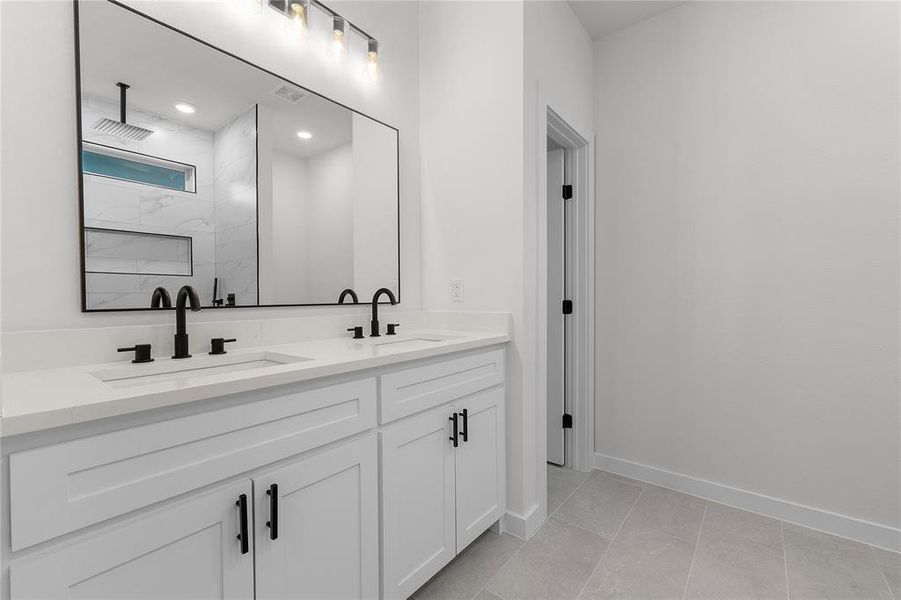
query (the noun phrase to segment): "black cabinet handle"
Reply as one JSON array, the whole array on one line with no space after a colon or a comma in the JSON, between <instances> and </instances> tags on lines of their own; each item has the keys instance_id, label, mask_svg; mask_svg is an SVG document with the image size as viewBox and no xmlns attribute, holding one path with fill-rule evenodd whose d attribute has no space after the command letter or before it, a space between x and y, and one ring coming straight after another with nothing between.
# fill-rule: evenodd
<instances>
[{"instance_id":1,"label":"black cabinet handle","mask_svg":"<svg viewBox=\"0 0 901 600\"><path fill-rule=\"evenodd\" d=\"M453 443L454 448L458 447L458 414L454 413L449 419L453 424L453 435L449 438Z\"/></svg>"},{"instance_id":2,"label":"black cabinet handle","mask_svg":"<svg viewBox=\"0 0 901 600\"><path fill-rule=\"evenodd\" d=\"M239 507L240 523L240 532L237 536L237 538L241 543L241 554L247 554L249 551L248 526L247 498L246 494L241 494L235 505Z\"/></svg>"},{"instance_id":3,"label":"black cabinet handle","mask_svg":"<svg viewBox=\"0 0 901 600\"><path fill-rule=\"evenodd\" d=\"M275 541L278 537L278 484L271 484L266 492L269 496L270 510L270 519L266 524L270 529L270 539Z\"/></svg>"},{"instance_id":4,"label":"black cabinet handle","mask_svg":"<svg viewBox=\"0 0 901 600\"><path fill-rule=\"evenodd\" d=\"M460 414L463 419L463 423L461 435L464 443L468 441L468 409L463 409Z\"/></svg>"}]
</instances>

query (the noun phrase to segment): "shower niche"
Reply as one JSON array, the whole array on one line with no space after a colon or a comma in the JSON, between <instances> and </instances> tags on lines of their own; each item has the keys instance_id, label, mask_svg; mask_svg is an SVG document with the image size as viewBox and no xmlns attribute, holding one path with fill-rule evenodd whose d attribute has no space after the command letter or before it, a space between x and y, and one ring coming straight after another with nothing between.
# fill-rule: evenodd
<instances>
[{"instance_id":1,"label":"shower niche","mask_svg":"<svg viewBox=\"0 0 901 600\"><path fill-rule=\"evenodd\" d=\"M206 308L337 304L341 291L351 287L362 300L381 287L391 287L400 298L399 251L398 130L115 2L104 1L76 2L79 73L78 92L82 291L82 311L149 310L153 290L161 286L173 293L184 284L193 285Z\"/></svg>"}]
</instances>

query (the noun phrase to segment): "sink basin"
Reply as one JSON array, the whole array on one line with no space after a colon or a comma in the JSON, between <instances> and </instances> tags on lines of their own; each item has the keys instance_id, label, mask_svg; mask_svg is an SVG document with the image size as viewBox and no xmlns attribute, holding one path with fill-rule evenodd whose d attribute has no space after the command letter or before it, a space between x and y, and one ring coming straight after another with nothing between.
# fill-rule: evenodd
<instances>
[{"instance_id":1,"label":"sink basin","mask_svg":"<svg viewBox=\"0 0 901 600\"><path fill-rule=\"evenodd\" d=\"M218 374L226 374L306 361L312 359L291 355L264 351L250 353L195 357L176 360L169 359L151 363L135 364L92 372L91 375L108 385L115 388L133 387L166 382L177 382L185 385L195 378Z\"/></svg>"},{"instance_id":2,"label":"sink basin","mask_svg":"<svg viewBox=\"0 0 901 600\"><path fill-rule=\"evenodd\" d=\"M435 334L410 334L408 335L386 336L374 339L371 343L376 348L388 350L405 350L417 347L428 346L440 342L457 338L458 336Z\"/></svg>"}]
</instances>

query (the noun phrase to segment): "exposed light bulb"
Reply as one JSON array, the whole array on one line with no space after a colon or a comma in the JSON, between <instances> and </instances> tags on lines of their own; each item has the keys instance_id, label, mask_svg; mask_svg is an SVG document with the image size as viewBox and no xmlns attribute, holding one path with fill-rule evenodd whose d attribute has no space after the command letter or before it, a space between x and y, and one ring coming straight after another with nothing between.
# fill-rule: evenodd
<instances>
[{"instance_id":1,"label":"exposed light bulb","mask_svg":"<svg viewBox=\"0 0 901 600\"><path fill-rule=\"evenodd\" d=\"M363 77L371 81L375 81L379 80L381 75L379 63L379 45L377 40L370 38L368 41L368 56L365 68L363 72Z\"/></svg>"},{"instance_id":2,"label":"exposed light bulb","mask_svg":"<svg viewBox=\"0 0 901 600\"><path fill-rule=\"evenodd\" d=\"M346 53L345 24L344 18L336 15L333 19L333 29L331 39L329 46L329 54L334 61L338 62L344 60Z\"/></svg>"},{"instance_id":3,"label":"exposed light bulb","mask_svg":"<svg viewBox=\"0 0 901 600\"><path fill-rule=\"evenodd\" d=\"M262 0L234 0L235 4L243 11L250 14L260 13L262 9Z\"/></svg>"},{"instance_id":4,"label":"exposed light bulb","mask_svg":"<svg viewBox=\"0 0 901 600\"><path fill-rule=\"evenodd\" d=\"M299 37L304 35L308 27L308 12L309 0L299 1L290 2L287 15L289 20L285 25L285 31L290 35Z\"/></svg>"}]
</instances>

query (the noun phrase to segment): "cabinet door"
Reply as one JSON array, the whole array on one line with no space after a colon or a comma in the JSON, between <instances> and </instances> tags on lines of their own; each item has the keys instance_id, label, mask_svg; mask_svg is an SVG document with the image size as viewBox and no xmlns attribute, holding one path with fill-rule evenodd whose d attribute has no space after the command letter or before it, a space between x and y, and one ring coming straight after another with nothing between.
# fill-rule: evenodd
<instances>
[{"instance_id":1,"label":"cabinet door","mask_svg":"<svg viewBox=\"0 0 901 600\"><path fill-rule=\"evenodd\" d=\"M384 429L380 434L382 465L382 556L383 563L382 584L384 598L407 598L455 556L454 509L454 449L450 440L449 418L454 410L446 406L398 422Z\"/></svg>"},{"instance_id":2,"label":"cabinet door","mask_svg":"<svg viewBox=\"0 0 901 600\"><path fill-rule=\"evenodd\" d=\"M247 554L243 554L239 537L241 530L240 508L236 504L241 495L245 495L248 516L247 527L252 528L250 516L252 496L251 485L249 481L206 493L88 536L83 540L52 549L35 557L12 563L10 567L11 600L38 598L44 600L83 599L253 599L253 555L249 537Z\"/></svg>"},{"instance_id":3,"label":"cabinet door","mask_svg":"<svg viewBox=\"0 0 901 600\"><path fill-rule=\"evenodd\" d=\"M461 431L466 430L466 441L461 441L456 453L456 551L461 551L501 517L505 507L504 428L504 391L502 387L496 387L473 395L456 405L461 423Z\"/></svg>"},{"instance_id":4,"label":"cabinet door","mask_svg":"<svg viewBox=\"0 0 901 600\"><path fill-rule=\"evenodd\" d=\"M280 468L254 477L256 533L256 590L258 599L343 599L377 598L378 594L378 451L376 437L372 435L323 452L308 456Z\"/></svg>"}]
</instances>

